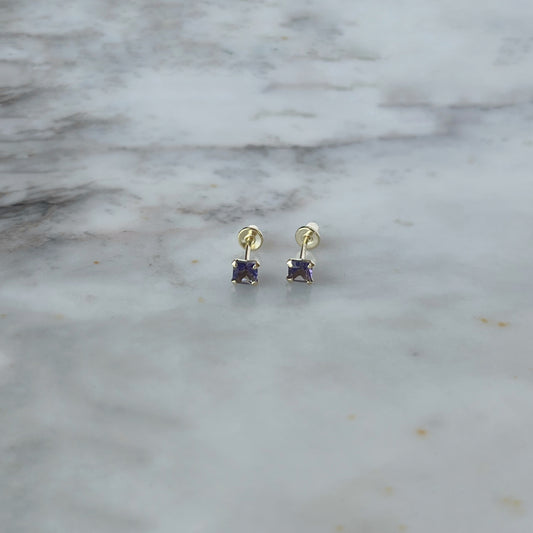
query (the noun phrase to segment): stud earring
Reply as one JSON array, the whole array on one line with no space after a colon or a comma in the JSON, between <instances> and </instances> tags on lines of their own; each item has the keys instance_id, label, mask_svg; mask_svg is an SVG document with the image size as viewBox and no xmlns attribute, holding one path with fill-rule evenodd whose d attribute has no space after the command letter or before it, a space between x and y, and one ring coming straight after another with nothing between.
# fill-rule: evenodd
<instances>
[{"instance_id":1,"label":"stud earring","mask_svg":"<svg viewBox=\"0 0 533 533\"><path fill-rule=\"evenodd\" d=\"M300 247L300 254L298 259L290 259L287 261L288 269L288 274L286 279L291 282L296 281L305 282L309 284L313 282L312 274L315 263L311 260L306 258L307 250L310 250L318 246L320 242L320 236L318 232L319 228L318 223L310 222L296 230L295 239Z\"/></svg>"},{"instance_id":2,"label":"stud earring","mask_svg":"<svg viewBox=\"0 0 533 533\"><path fill-rule=\"evenodd\" d=\"M245 250L244 259L235 259L232 264L233 270L232 283L247 284L255 285L258 281L258 269L260 265L258 261L250 259L251 252L260 248L263 242L263 236L260 230L253 224L242 229L238 234L238 242Z\"/></svg>"}]
</instances>

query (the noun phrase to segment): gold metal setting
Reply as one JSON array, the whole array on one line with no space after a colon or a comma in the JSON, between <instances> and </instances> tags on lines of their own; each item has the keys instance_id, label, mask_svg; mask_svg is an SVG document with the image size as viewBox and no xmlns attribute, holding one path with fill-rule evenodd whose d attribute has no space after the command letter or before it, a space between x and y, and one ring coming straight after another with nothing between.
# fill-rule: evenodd
<instances>
[{"instance_id":1,"label":"gold metal setting","mask_svg":"<svg viewBox=\"0 0 533 533\"><path fill-rule=\"evenodd\" d=\"M244 259L235 259L232 264L233 270L232 283L237 284L246 284L255 285L258 281L258 270L260 263L256 260L251 260L251 251L255 251L261 247L263 242L263 236L258 227L254 225L250 225L245 227L238 232L238 241L241 247L245 249Z\"/></svg>"},{"instance_id":2,"label":"gold metal setting","mask_svg":"<svg viewBox=\"0 0 533 533\"><path fill-rule=\"evenodd\" d=\"M297 229L295 236L295 240L300 247L300 253L298 259L289 259L287 262L288 270L287 281L291 282L296 281L305 282L308 284L313 283L312 275L315 264L312 260L306 258L307 251L315 248L320 244L319 226L314 222L310 222L303 226Z\"/></svg>"}]
</instances>

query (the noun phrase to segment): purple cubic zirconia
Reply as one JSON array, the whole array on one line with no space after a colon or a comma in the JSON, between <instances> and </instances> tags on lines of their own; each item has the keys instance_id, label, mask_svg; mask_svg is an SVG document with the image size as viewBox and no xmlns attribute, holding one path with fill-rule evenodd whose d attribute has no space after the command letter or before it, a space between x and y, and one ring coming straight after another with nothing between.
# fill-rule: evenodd
<instances>
[{"instance_id":1,"label":"purple cubic zirconia","mask_svg":"<svg viewBox=\"0 0 533 533\"><path fill-rule=\"evenodd\" d=\"M288 271L287 280L292 281L299 281L303 282L312 283L313 282L312 275L314 265L312 261L304 259L291 259L288 263Z\"/></svg>"},{"instance_id":2,"label":"purple cubic zirconia","mask_svg":"<svg viewBox=\"0 0 533 533\"><path fill-rule=\"evenodd\" d=\"M259 264L254 260L242 260L236 259L233 264L234 264L233 271L232 282L242 284L253 284L257 283L258 279L258 270Z\"/></svg>"}]
</instances>

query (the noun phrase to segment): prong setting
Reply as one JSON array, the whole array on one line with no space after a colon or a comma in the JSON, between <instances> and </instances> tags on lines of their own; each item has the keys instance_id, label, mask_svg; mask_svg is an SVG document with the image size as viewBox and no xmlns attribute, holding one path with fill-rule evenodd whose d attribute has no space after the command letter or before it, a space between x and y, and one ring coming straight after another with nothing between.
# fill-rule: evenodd
<instances>
[{"instance_id":1,"label":"prong setting","mask_svg":"<svg viewBox=\"0 0 533 533\"><path fill-rule=\"evenodd\" d=\"M313 272L314 262L308 259L289 259L287 262L288 270L287 281L292 282L305 282L309 284L313 283L313 279L312 276Z\"/></svg>"},{"instance_id":2,"label":"prong setting","mask_svg":"<svg viewBox=\"0 0 533 533\"><path fill-rule=\"evenodd\" d=\"M236 259L232 262L233 268L233 275L231 281L235 284L244 284L255 285L258 281L258 269L260 265L258 261L254 260Z\"/></svg>"}]
</instances>

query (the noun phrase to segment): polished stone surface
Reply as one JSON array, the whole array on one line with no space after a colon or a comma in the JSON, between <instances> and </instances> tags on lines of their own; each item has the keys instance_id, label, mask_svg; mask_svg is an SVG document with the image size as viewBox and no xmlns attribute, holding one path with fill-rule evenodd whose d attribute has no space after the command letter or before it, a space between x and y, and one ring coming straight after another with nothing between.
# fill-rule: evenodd
<instances>
[{"instance_id":1,"label":"polished stone surface","mask_svg":"<svg viewBox=\"0 0 533 533\"><path fill-rule=\"evenodd\" d=\"M271 1L20 1L8 0L0 8L0 272L0 521L2 533L298 533L529 533L533 528L533 367L532 350L533 176L533 3L525 1ZM317 278L313 286L286 283L286 259L295 253L294 230L309 220L320 221L322 241L316 252ZM266 237L258 255L262 279L256 288L231 285L230 264L239 249L235 234L246 224L258 224Z\"/></svg>"}]
</instances>

